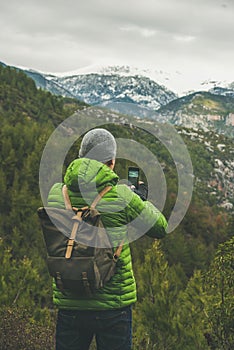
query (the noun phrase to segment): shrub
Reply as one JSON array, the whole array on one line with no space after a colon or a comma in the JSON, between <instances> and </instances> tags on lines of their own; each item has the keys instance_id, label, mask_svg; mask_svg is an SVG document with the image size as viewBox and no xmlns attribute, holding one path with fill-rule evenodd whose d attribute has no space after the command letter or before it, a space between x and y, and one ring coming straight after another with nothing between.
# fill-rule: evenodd
<instances>
[{"instance_id":1,"label":"shrub","mask_svg":"<svg viewBox=\"0 0 234 350\"><path fill-rule=\"evenodd\" d=\"M55 347L54 339L55 329L55 315L51 315L48 309L45 309L43 313L38 314L39 320L35 320L35 317L33 317L33 312L24 308L16 308L2 307L0 310L0 350L7 350L53 350Z\"/></svg>"}]
</instances>

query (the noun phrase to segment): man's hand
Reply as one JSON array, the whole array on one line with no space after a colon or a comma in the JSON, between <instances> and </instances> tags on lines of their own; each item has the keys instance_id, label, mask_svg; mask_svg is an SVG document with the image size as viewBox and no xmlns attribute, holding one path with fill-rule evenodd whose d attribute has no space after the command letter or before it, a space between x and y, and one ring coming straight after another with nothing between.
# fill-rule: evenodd
<instances>
[{"instance_id":1,"label":"man's hand","mask_svg":"<svg viewBox=\"0 0 234 350\"><path fill-rule=\"evenodd\" d=\"M131 185L130 187L133 191L134 192L139 195L142 200L145 201L147 200L148 194L148 187L141 181L140 181L138 186L138 190L134 185Z\"/></svg>"}]
</instances>

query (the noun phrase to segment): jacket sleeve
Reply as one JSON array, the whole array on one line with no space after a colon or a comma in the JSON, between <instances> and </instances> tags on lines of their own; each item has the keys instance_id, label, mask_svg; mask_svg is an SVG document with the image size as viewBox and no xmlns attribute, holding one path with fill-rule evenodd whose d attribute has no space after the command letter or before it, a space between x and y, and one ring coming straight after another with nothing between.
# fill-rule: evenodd
<instances>
[{"instance_id":1,"label":"jacket sleeve","mask_svg":"<svg viewBox=\"0 0 234 350\"><path fill-rule=\"evenodd\" d=\"M131 226L135 230L135 234L141 236L145 234L153 238L162 238L166 235L167 221L163 214L149 201L144 201L136 194L127 188L128 194L130 200L127 206L127 219Z\"/></svg>"}]
</instances>

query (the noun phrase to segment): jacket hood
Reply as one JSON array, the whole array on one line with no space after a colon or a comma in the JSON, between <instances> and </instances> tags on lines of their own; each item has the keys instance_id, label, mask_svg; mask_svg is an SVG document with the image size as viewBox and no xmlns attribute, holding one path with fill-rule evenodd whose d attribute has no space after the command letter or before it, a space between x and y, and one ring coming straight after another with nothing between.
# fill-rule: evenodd
<instances>
[{"instance_id":1,"label":"jacket hood","mask_svg":"<svg viewBox=\"0 0 234 350\"><path fill-rule=\"evenodd\" d=\"M64 182L71 191L77 192L81 192L81 188L86 191L90 191L94 188L98 188L101 190L105 187L111 185L113 186L116 185L119 179L118 175L106 165L95 160L90 159L86 158L81 158L73 161L68 167L64 178Z\"/></svg>"}]
</instances>

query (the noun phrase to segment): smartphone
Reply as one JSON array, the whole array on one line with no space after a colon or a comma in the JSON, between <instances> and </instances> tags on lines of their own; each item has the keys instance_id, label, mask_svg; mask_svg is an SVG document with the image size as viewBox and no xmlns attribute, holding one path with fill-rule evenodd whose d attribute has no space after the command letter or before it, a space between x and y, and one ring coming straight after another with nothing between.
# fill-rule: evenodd
<instances>
[{"instance_id":1,"label":"smartphone","mask_svg":"<svg viewBox=\"0 0 234 350\"><path fill-rule=\"evenodd\" d=\"M139 181L139 177L140 169L137 167L132 167L132 166L128 168L128 182L135 186L137 189L138 187Z\"/></svg>"}]
</instances>

